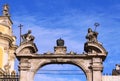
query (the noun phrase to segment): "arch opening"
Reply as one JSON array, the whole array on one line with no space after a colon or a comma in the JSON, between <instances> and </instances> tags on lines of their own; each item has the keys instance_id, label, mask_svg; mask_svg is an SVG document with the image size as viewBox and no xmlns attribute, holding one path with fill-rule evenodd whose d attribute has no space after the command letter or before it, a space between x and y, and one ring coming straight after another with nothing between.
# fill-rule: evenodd
<instances>
[{"instance_id":1,"label":"arch opening","mask_svg":"<svg viewBox=\"0 0 120 81\"><path fill-rule=\"evenodd\" d=\"M58 63L60 64L53 63L55 64L46 64L44 65L40 68L39 69L36 73L34 77L34 81L49 81L47 80L52 81L87 81L87 77L85 73L82 69L82 68L74 64L67 64L69 63L64 64Z\"/></svg>"}]
</instances>

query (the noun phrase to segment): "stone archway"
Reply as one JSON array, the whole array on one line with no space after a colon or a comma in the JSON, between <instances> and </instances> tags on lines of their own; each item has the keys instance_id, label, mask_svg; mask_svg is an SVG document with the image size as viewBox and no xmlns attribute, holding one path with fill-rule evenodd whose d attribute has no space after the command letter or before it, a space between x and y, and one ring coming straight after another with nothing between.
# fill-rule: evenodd
<instances>
[{"instance_id":1,"label":"stone archway","mask_svg":"<svg viewBox=\"0 0 120 81\"><path fill-rule=\"evenodd\" d=\"M60 59L56 61L57 60L53 61L53 59L50 60L48 59L48 60L46 59L44 62L38 64L36 68L34 67L33 68L35 68L34 75L33 76L36 74L36 73L41 68L45 66L50 64L70 64L79 67L79 69L82 69L83 72L83 71L86 77L88 79L88 77L90 77L90 75L89 75L91 72L90 70L87 69L87 67L84 67L85 65L82 64L83 61L81 60L81 62L75 62L75 61L68 59L67 61L66 59L62 60ZM40 66L38 67L38 66ZM38 68L36 69L36 68ZM77 60L76 60L77 61Z\"/></svg>"},{"instance_id":2,"label":"stone archway","mask_svg":"<svg viewBox=\"0 0 120 81\"><path fill-rule=\"evenodd\" d=\"M37 48L35 44L33 42L34 39L29 39L29 42L26 38L25 40L27 41L23 41L23 42L17 49L15 53L17 58L20 62L19 65L20 77L20 81L32 81L34 80L34 76L38 69L45 65L50 64L73 64L81 68L84 72L87 78L87 81L102 81L103 62L108 54L107 53L103 46L97 41L97 37L98 33L91 31L89 31L86 37L88 40L84 45L84 50L85 52L81 54L77 54L73 52L67 53L67 48L68 47L64 46L64 40L62 39L58 39L57 42L57 46L54 47L54 53L51 53L37 54ZM31 37L33 38L32 35Z\"/></svg>"},{"instance_id":3,"label":"stone archway","mask_svg":"<svg viewBox=\"0 0 120 81\"><path fill-rule=\"evenodd\" d=\"M16 51L16 55L18 59L20 62L19 66L20 76L20 81L33 81L35 73L36 73L38 69L47 64L51 64L53 63L60 64L58 63L65 64L72 64L76 65L82 69L85 73L87 77L87 81L101 81L102 79L102 73L103 67L102 62L103 62L105 58L107 53L104 48L100 44L96 43L87 42L86 44L85 42L85 49L86 53L84 54L69 53L66 53L66 47L64 46L57 46L53 49L55 49L55 51L54 53L38 54L36 53L37 51L36 45L32 43L27 43L20 46L19 47Z\"/></svg>"},{"instance_id":4,"label":"stone archway","mask_svg":"<svg viewBox=\"0 0 120 81\"><path fill-rule=\"evenodd\" d=\"M54 63L50 64L47 64L41 67L40 68L36 73L34 77L34 81L40 81L38 80L43 81L48 81L46 80L53 81L87 81L87 77L85 73L81 68L74 64L63 64L59 63L61 64L56 63L52 64Z\"/></svg>"}]
</instances>

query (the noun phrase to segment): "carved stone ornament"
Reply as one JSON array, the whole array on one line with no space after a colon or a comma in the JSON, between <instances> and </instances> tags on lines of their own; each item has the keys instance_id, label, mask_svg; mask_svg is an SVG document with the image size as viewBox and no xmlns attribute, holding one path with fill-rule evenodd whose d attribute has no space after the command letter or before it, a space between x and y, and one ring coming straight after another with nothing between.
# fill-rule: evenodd
<instances>
[{"instance_id":1,"label":"carved stone ornament","mask_svg":"<svg viewBox=\"0 0 120 81\"><path fill-rule=\"evenodd\" d=\"M96 43L90 42L86 42L84 45L84 51L89 54L101 54L106 56L107 52L108 53L105 49L101 44L94 42Z\"/></svg>"},{"instance_id":2,"label":"carved stone ornament","mask_svg":"<svg viewBox=\"0 0 120 81\"><path fill-rule=\"evenodd\" d=\"M65 45L64 47L64 40L60 38L61 39L57 39L56 42L57 46L54 47L54 53L57 54L66 54L67 49Z\"/></svg>"},{"instance_id":3,"label":"carved stone ornament","mask_svg":"<svg viewBox=\"0 0 120 81\"><path fill-rule=\"evenodd\" d=\"M31 63L30 63L28 58L23 58L20 60L19 69L22 70L27 70L31 67Z\"/></svg>"},{"instance_id":4,"label":"carved stone ornament","mask_svg":"<svg viewBox=\"0 0 120 81\"><path fill-rule=\"evenodd\" d=\"M35 44L30 42L30 43L23 44L18 47L15 52L16 55L17 53L17 57L18 56L22 54L24 57L24 55L36 53L38 50Z\"/></svg>"},{"instance_id":5,"label":"carved stone ornament","mask_svg":"<svg viewBox=\"0 0 120 81\"><path fill-rule=\"evenodd\" d=\"M29 31L25 34L21 35L21 36L23 40L21 44L24 44L29 42L33 42L35 38L32 34L31 36L31 30L27 30Z\"/></svg>"},{"instance_id":6,"label":"carved stone ornament","mask_svg":"<svg viewBox=\"0 0 120 81\"><path fill-rule=\"evenodd\" d=\"M9 7L6 3L3 7L3 16L10 16L9 13Z\"/></svg>"},{"instance_id":7,"label":"carved stone ornament","mask_svg":"<svg viewBox=\"0 0 120 81\"><path fill-rule=\"evenodd\" d=\"M97 54L95 55L100 54L102 54L106 55L107 53L105 49L104 48L101 43L99 43L97 39L98 34L99 33L91 30L93 29L89 28L88 29L88 34L86 36L87 41L84 45L84 51L89 54L95 54L93 55Z\"/></svg>"},{"instance_id":8,"label":"carved stone ornament","mask_svg":"<svg viewBox=\"0 0 120 81\"><path fill-rule=\"evenodd\" d=\"M59 38L56 42L58 47L59 46L64 46L64 40L60 38L60 40Z\"/></svg>"},{"instance_id":9,"label":"carved stone ornament","mask_svg":"<svg viewBox=\"0 0 120 81\"><path fill-rule=\"evenodd\" d=\"M92 29L90 28L88 28L88 34L86 36L86 40L87 38L88 42L99 42L97 40L98 32L92 31Z\"/></svg>"}]
</instances>

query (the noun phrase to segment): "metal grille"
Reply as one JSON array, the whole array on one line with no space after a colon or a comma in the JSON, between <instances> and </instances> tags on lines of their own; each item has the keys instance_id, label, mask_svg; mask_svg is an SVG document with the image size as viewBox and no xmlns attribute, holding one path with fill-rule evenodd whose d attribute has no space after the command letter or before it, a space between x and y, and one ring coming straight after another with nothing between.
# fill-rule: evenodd
<instances>
[{"instance_id":1,"label":"metal grille","mask_svg":"<svg viewBox=\"0 0 120 81\"><path fill-rule=\"evenodd\" d=\"M19 81L19 75L0 75L0 81Z\"/></svg>"}]
</instances>

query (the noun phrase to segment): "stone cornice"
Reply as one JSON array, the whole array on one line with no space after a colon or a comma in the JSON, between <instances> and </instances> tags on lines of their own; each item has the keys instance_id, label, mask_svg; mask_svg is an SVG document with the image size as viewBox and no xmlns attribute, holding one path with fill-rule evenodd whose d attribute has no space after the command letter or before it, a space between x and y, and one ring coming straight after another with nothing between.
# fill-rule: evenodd
<instances>
[{"instance_id":1,"label":"stone cornice","mask_svg":"<svg viewBox=\"0 0 120 81\"><path fill-rule=\"evenodd\" d=\"M11 28L7 25L2 23L0 23L0 25L7 27L10 29Z\"/></svg>"},{"instance_id":2,"label":"stone cornice","mask_svg":"<svg viewBox=\"0 0 120 81\"><path fill-rule=\"evenodd\" d=\"M92 70L95 71L103 71L103 65L92 65Z\"/></svg>"},{"instance_id":3,"label":"stone cornice","mask_svg":"<svg viewBox=\"0 0 120 81\"><path fill-rule=\"evenodd\" d=\"M9 41L10 46L12 46L12 42L14 41L12 37L6 34L4 34L0 33L0 38L4 39L8 41Z\"/></svg>"},{"instance_id":4,"label":"stone cornice","mask_svg":"<svg viewBox=\"0 0 120 81\"><path fill-rule=\"evenodd\" d=\"M67 53L63 55L64 54L58 54L60 55L56 54L58 55L52 53L48 55L44 54L23 54L15 55L20 58L20 57L24 57L37 58L47 58L45 59L50 58L48 59L59 58L57 57L62 58L69 58L73 59L71 58L82 59L80 58L84 59L82 58L86 59L90 59L94 57L100 57L104 59L104 56L100 55L102 56L96 56L90 55L90 56L86 54L76 54L74 55Z\"/></svg>"},{"instance_id":5,"label":"stone cornice","mask_svg":"<svg viewBox=\"0 0 120 81\"><path fill-rule=\"evenodd\" d=\"M8 20L9 20L11 24L13 24L12 19L11 21L10 16L0 16L0 18L8 18Z\"/></svg>"}]
</instances>

